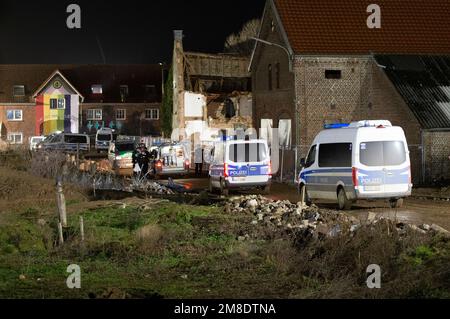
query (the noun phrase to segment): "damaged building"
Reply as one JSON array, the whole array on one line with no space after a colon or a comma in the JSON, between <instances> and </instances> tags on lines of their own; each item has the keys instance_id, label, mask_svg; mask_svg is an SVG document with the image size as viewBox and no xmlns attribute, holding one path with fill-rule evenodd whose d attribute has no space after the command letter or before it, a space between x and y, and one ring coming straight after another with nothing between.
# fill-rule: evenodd
<instances>
[{"instance_id":1,"label":"damaged building","mask_svg":"<svg viewBox=\"0 0 450 319\"><path fill-rule=\"evenodd\" d=\"M175 30L174 35L173 69L174 85L173 108L173 128L175 133L171 138L175 140L187 138L192 140L196 133L200 135L202 142L212 141L217 138L220 130L231 129L246 129L251 128L253 122L251 84L251 75L248 69L249 58L235 55L223 54L211 54L192 52L185 52L183 48L183 34L182 30Z\"/></svg>"}]
</instances>

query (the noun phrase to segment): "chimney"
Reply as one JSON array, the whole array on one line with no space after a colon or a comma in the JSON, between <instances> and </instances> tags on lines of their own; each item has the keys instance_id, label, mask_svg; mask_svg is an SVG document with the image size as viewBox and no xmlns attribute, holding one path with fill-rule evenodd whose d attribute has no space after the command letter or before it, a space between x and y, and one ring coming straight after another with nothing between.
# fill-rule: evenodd
<instances>
[{"instance_id":1,"label":"chimney","mask_svg":"<svg viewBox=\"0 0 450 319\"><path fill-rule=\"evenodd\" d=\"M178 42L182 43L183 39L183 30L174 30L174 38L175 42Z\"/></svg>"}]
</instances>

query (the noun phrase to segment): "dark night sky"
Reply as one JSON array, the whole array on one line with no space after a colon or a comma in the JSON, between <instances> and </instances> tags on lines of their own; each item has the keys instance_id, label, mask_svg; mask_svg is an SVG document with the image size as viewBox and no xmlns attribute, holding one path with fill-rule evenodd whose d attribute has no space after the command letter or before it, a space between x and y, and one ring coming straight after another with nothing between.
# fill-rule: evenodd
<instances>
[{"instance_id":1,"label":"dark night sky","mask_svg":"<svg viewBox=\"0 0 450 319\"><path fill-rule=\"evenodd\" d=\"M101 53L95 37L99 39L108 63L156 63L170 60L173 44L173 29L183 29L185 34L184 45L186 50L205 52L222 52L225 38L230 33L237 32L245 21L261 16L265 0L166 0L128 1L84 0L46 0L32 1L0 0L0 63L102 63ZM69 30L66 26L66 6L71 3L80 4L82 30Z\"/></svg>"}]
</instances>

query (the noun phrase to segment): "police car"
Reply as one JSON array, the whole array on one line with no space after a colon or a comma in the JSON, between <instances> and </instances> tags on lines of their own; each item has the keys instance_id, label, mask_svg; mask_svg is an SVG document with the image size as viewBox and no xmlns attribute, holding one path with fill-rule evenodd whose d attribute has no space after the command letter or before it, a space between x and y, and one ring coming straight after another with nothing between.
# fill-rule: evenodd
<instances>
[{"instance_id":1,"label":"police car","mask_svg":"<svg viewBox=\"0 0 450 319\"><path fill-rule=\"evenodd\" d=\"M337 201L339 209L350 209L355 200L364 199L388 199L392 208L402 207L403 198L411 195L412 188L409 150L403 129L392 125L389 121L382 120L376 121L367 120L344 124L327 125L325 129L316 136L310 148L307 158L301 160L302 169L298 177L298 186L302 194L304 186L307 201L318 199Z\"/></svg>"},{"instance_id":2,"label":"police car","mask_svg":"<svg viewBox=\"0 0 450 319\"><path fill-rule=\"evenodd\" d=\"M269 193L272 176L269 149L266 141L257 139L243 139L239 140L236 139L216 142L211 152L211 161L209 169L209 174L210 180L209 185L210 193L218 189L222 195L228 195L229 189L242 189L257 188L262 189L265 193Z\"/></svg>"}]
</instances>

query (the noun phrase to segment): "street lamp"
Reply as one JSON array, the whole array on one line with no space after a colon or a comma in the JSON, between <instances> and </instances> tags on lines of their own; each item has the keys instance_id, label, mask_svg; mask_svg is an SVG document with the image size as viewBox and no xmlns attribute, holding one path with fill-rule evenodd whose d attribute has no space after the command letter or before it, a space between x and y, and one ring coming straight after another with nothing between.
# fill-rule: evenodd
<instances>
[{"instance_id":1,"label":"street lamp","mask_svg":"<svg viewBox=\"0 0 450 319\"><path fill-rule=\"evenodd\" d=\"M253 37L250 37L250 39L252 39L256 41L270 46L274 46L280 48L284 50L288 56L289 66L289 71L292 72L293 72L292 63L292 59L291 52L285 47L276 43L271 42L261 39Z\"/></svg>"},{"instance_id":2,"label":"street lamp","mask_svg":"<svg viewBox=\"0 0 450 319\"><path fill-rule=\"evenodd\" d=\"M162 100L164 97L165 91L164 76L165 64L164 62L160 62L159 64L161 67L161 72L162 86L161 84Z\"/></svg>"}]
</instances>

